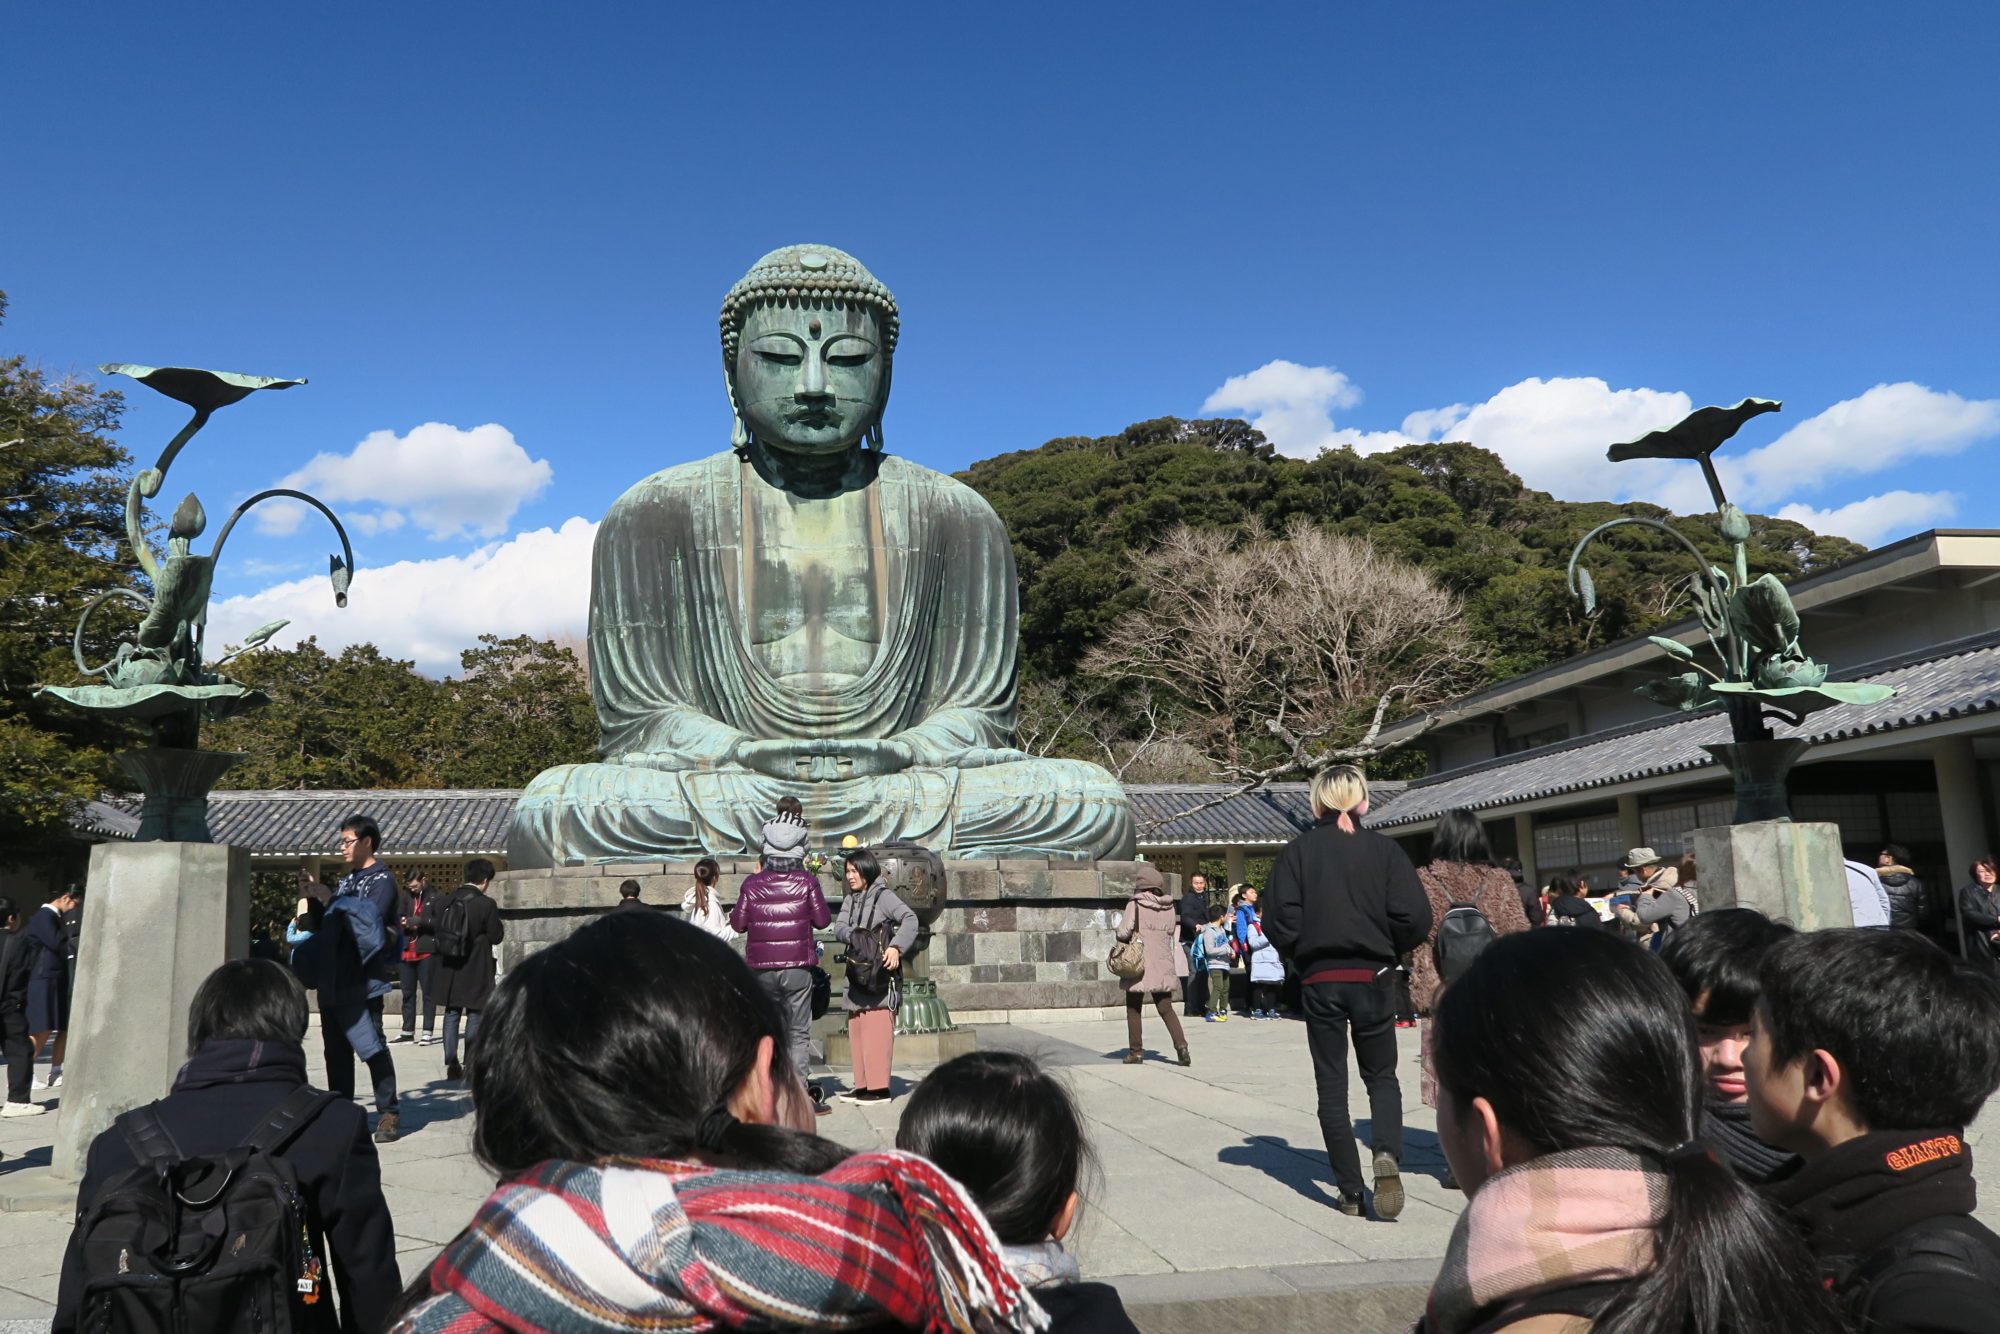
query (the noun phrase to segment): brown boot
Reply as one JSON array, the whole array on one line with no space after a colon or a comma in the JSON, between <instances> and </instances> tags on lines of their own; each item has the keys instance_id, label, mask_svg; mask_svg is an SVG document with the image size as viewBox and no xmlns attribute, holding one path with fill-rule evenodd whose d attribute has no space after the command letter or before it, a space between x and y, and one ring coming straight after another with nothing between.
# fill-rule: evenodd
<instances>
[{"instance_id":1,"label":"brown boot","mask_svg":"<svg viewBox=\"0 0 2000 1334\"><path fill-rule=\"evenodd\" d=\"M1123 1063L1127 1065L1138 1065L1144 1062L1144 1054L1142 1050L1134 1049L1127 1052L1123 1059Z\"/></svg>"},{"instance_id":2,"label":"brown boot","mask_svg":"<svg viewBox=\"0 0 2000 1334\"><path fill-rule=\"evenodd\" d=\"M386 1111L379 1114L373 1136L375 1142L382 1143L394 1142L399 1138L400 1132L399 1114L395 1111Z\"/></svg>"},{"instance_id":3,"label":"brown boot","mask_svg":"<svg viewBox=\"0 0 2000 1334\"><path fill-rule=\"evenodd\" d=\"M1184 1067L1191 1067L1191 1053L1190 1048L1184 1046L1176 1048L1177 1054L1178 1064Z\"/></svg>"}]
</instances>

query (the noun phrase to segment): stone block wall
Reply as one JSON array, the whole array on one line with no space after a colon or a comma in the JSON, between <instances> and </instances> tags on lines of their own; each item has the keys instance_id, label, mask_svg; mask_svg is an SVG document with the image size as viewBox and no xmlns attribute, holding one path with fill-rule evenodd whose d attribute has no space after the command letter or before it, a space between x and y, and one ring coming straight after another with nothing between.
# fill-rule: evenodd
<instances>
[{"instance_id":1,"label":"stone block wall","mask_svg":"<svg viewBox=\"0 0 2000 1334\"><path fill-rule=\"evenodd\" d=\"M928 970L950 1008L968 1011L1093 1008L1122 1004L1122 990L1104 966L1138 863L1028 860L946 860L947 903L932 929ZM638 879L646 902L674 912L693 879L693 862L648 862L501 873L491 889L508 929L499 960L503 971L618 903L618 885L626 878ZM720 860L719 899L733 905L743 879L756 870L756 859ZM821 876L832 908L837 913L841 884L830 874ZM1178 876L1167 875L1169 895L1180 893Z\"/></svg>"}]
</instances>

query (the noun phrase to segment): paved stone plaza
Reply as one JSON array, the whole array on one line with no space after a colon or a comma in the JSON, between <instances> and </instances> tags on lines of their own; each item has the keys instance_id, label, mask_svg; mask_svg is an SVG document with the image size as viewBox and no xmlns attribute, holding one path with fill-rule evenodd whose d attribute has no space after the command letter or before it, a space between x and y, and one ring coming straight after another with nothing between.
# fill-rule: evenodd
<instances>
[{"instance_id":1,"label":"paved stone plaza","mask_svg":"<svg viewBox=\"0 0 2000 1334\"><path fill-rule=\"evenodd\" d=\"M1154 1016L1147 1031L1154 1057L1141 1067L1125 1067L1123 1023L1100 1020L983 1027L980 1042L1034 1051L1070 1081L1090 1120L1100 1169L1075 1249L1086 1274L1115 1281L1147 1334L1340 1328L1360 1334L1402 1330L1417 1311L1464 1197L1443 1187L1433 1117L1416 1099L1416 1034L1402 1032L1409 1205L1394 1224L1338 1215L1313 1110L1314 1098L1303 1025L1289 1021L1190 1026L1195 1065L1184 1070L1156 1056L1167 1044ZM462 1226L492 1183L470 1155L470 1095L442 1081L442 1047L398 1046L406 1135L383 1151L384 1174L406 1280ZM62 1212L0 1212L0 1323L0 1331L39 1330L51 1310L69 1217ZM47 1161L55 1116L0 1122L0 1200L14 1171ZM830 1137L857 1148L891 1145L901 1103L865 1109L842 1104L821 1126ZM1977 1147L2000 1120L1991 1110L1967 1138ZM2000 1225L2000 1209L1989 1194L1980 1216ZM1366 1108L1356 1080L1354 1106L1365 1133ZM317 1034L308 1043L317 1080Z\"/></svg>"}]
</instances>

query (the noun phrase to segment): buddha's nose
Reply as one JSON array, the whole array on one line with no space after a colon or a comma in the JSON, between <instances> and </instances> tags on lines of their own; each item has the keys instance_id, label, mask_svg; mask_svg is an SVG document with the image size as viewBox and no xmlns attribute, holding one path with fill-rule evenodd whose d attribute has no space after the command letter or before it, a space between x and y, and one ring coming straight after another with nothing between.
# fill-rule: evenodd
<instances>
[{"instance_id":1,"label":"buddha's nose","mask_svg":"<svg viewBox=\"0 0 2000 1334\"><path fill-rule=\"evenodd\" d=\"M802 372L796 394L800 399L828 397L825 369L820 357L809 354L803 359Z\"/></svg>"}]
</instances>

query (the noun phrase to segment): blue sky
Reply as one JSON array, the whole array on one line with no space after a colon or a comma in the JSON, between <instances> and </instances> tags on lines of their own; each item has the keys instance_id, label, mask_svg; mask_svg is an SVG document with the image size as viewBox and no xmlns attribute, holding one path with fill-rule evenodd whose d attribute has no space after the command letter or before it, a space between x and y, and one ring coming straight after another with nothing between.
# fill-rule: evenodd
<instances>
[{"instance_id":1,"label":"blue sky","mask_svg":"<svg viewBox=\"0 0 2000 1334\"><path fill-rule=\"evenodd\" d=\"M641 475L727 446L715 313L725 288L766 249L808 239L850 249L896 292L905 315L887 445L936 468L1169 413L1249 415L1292 452L1443 436L1488 444L1535 485L1577 498L1644 494L1697 504L1693 470L1602 465L1602 446L1701 405L1759 393L1788 405L1744 432L1732 478L1747 503L1877 543L1936 524L1985 525L2000 436L2000 359L1995 356L2000 135L1989 83L2000 13L1981 5L1104 5L764 7L515 4L181 9L126 4L14 7L1 53L14 121L15 189L0 216L0 282L13 300L4 343L58 370L125 360L311 377L310 386L231 407L173 472L165 501L197 489L217 522L236 497L298 475L360 520L354 605L336 615L321 579L327 539L312 525L232 537L217 623L242 628L285 614L327 643L367 637L439 669L480 630L580 631L591 525ZM125 440L143 464L178 424L178 408L134 386Z\"/></svg>"}]
</instances>

